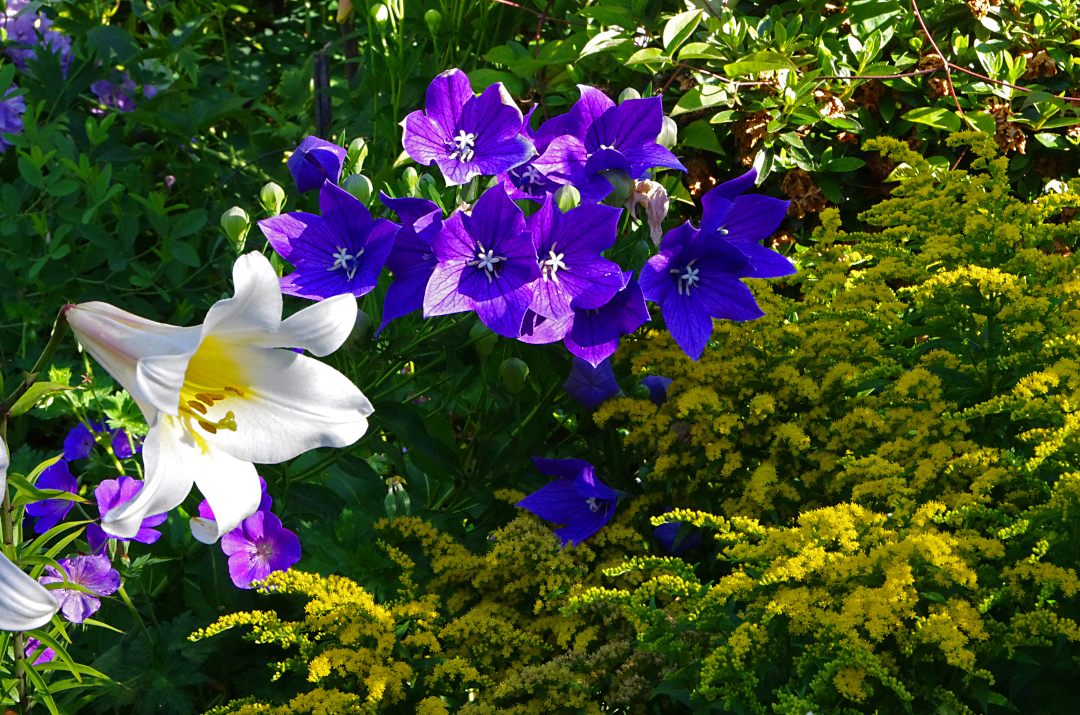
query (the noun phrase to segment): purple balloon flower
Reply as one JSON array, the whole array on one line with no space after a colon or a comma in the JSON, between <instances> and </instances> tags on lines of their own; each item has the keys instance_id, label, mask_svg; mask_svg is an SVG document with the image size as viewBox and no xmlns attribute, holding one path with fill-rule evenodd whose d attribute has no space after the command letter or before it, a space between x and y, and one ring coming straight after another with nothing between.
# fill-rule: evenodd
<instances>
[{"instance_id":1,"label":"purple balloon flower","mask_svg":"<svg viewBox=\"0 0 1080 715\"><path fill-rule=\"evenodd\" d=\"M327 180L323 182L319 197L322 217L304 212L291 212L259 221L259 226L269 242L281 257L293 263L297 270L280 279L282 293L312 300L321 300L340 294L364 295L374 288L393 245L399 226L385 219L373 219L367 208L355 197Z\"/></svg>"},{"instance_id":2,"label":"purple balloon flower","mask_svg":"<svg viewBox=\"0 0 1080 715\"><path fill-rule=\"evenodd\" d=\"M26 11L31 0L7 0L5 13L0 14L0 26L6 30L8 41L12 44L44 47L54 54L60 53L62 77L66 78L69 67L73 59L70 37L52 29L53 21L44 14ZM20 71L27 71L27 60L37 60L35 49L12 47L4 48L4 53Z\"/></svg>"},{"instance_id":3,"label":"purple balloon flower","mask_svg":"<svg viewBox=\"0 0 1080 715\"><path fill-rule=\"evenodd\" d=\"M686 171L685 166L667 149L655 142L663 127L663 108L660 96L627 100L618 105L598 89L580 84L581 97L571 110L565 126L567 133L552 140L542 156L533 162L534 166L553 181L576 186L583 195L600 192L605 196L611 190L608 182L599 172L615 168L624 171L634 178L644 178L650 168L663 167Z\"/></svg>"},{"instance_id":4,"label":"purple balloon flower","mask_svg":"<svg viewBox=\"0 0 1080 715\"><path fill-rule=\"evenodd\" d=\"M715 235L702 235L687 222L666 234L660 245L660 253L649 259L643 267L639 279L645 298L660 304L667 328L678 345L694 360L699 359L713 330L712 319L751 320L763 315L750 290L738 280L753 273L749 259L740 250L724 240L717 240Z\"/></svg>"},{"instance_id":5,"label":"purple balloon flower","mask_svg":"<svg viewBox=\"0 0 1080 715\"><path fill-rule=\"evenodd\" d=\"M605 360L595 367L582 358L575 357L570 375L563 388L573 397L588 409L594 409L607 400L619 394L620 390L609 360Z\"/></svg>"},{"instance_id":6,"label":"purple balloon flower","mask_svg":"<svg viewBox=\"0 0 1080 715\"><path fill-rule=\"evenodd\" d=\"M791 202L760 195L740 195L754 185L757 175L756 170L752 169L740 177L717 186L702 196L703 216L699 230L703 240L723 239L738 249L747 257L752 271L745 277L770 278L796 274L797 270L789 260L775 251L759 244L762 240L772 235L786 215Z\"/></svg>"},{"instance_id":7,"label":"purple balloon flower","mask_svg":"<svg viewBox=\"0 0 1080 715\"><path fill-rule=\"evenodd\" d=\"M73 501L62 499L49 499L25 505L28 516L37 517L34 527L34 531L39 534L44 534L63 520L73 507ZM75 478L71 475L69 467L66 461L62 459L40 473L36 485L38 489L49 489L67 492L75 494L78 486Z\"/></svg>"},{"instance_id":8,"label":"purple balloon flower","mask_svg":"<svg viewBox=\"0 0 1080 715\"><path fill-rule=\"evenodd\" d=\"M24 130L23 114L25 114L26 108L25 102L22 96L9 96L19 88L13 84L5 92L4 99L0 101L0 153L12 144L3 138L2 134L8 133L13 134L21 134Z\"/></svg>"},{"instance_id":9,"label":"purple balloon flower","mask_svg":"<svg viewBox=\"0 0 1080 715\"><path fill-rule=\"evenodd\" d=\"M613 516L617 503L617 493L596 478L593 466L582 460L573 459L555 460L533 457L533 461L542 473L559 478L518 502L516 506L523 508L546 520L567 525L553 532L562 540L563 546L580 543L603 527Z\"/></svg>"},{"instance_id":10,"label":"purple balloon flower","mask_svg":"<svg viewBox=\"0 0 1080 715\"><path fill-rule=\"evenodd\" d=\"M437 76L428 87L425 112L414 111L405 118L402 144L408 155L423 166L437 164L448 185L465 184L475 176L499 174L523 163L536 153L531 139L521 133L523 122L522 114L501 83L492 84L478 97L473 93L467 76L460 69L450 69Z\"/></svg>"},{"instance_id":11,"label":"purple balloon flower","mask_svg":"<svg viewBox=\"0 0 1080 715\"><path fill-rule=\"evenodd\" d=\"M286 160L287 167L301 193L322 187L325 180L337 186L348 153L345 148L314 136L307 136Z\"/></svg>"},{"instance_id":12,"label":"purple balloon flower","mask_svg":"<svg viewBox=\"0 0 1080 715\"><path fill-rule=\"evenodd\" d=\"M539 201L558 190L563 185L550 179L533 164L538 157L534 157L522 164L505 172L498 173L497 178L512 199L529 199ZM535 104L523 120L521 134L532 141L538 155L542 155L553 139L567 133L566 129L569 115L565 114L545 121L535 133L531 126L531 118L536 109ZM606 193L598 197L591 195L584 200L596 203L606 197Z\"/></svg>"},{"instance_id":13,"label":"purple balloon flower","mask_svg":"<svg viewBox=\"0 0 1080 715\"><path fill-rule=\"evenodd\" d=\"M42 584L61 583L65 581L64 574L67 573L67 582L76 584L90 591L90 593L69 589L59 589L51 591L59 602L64 616L71 622L80 623L95 613L102 606L98 596L109 596L120 588L121 580L118 572L112 568L110 560L102 555L83 555L68 559L63 559L58 562L64 573L51 566L45 566L45 574L37 580Z\"/></svg>"},{"instance_id":14,"label":"purple balloon flower","mask_svg":"<svg viewBox=\"0 0 1080 715\"><path fill-rule=\"evenodd\" d=\"M45 663L51 662L55 657L55 653L53 649L46 647L37 639L30 637L27 641L25 649L25 654L28 659L32 659L32 664L36 666Z\"/></svg>"},{"instance_id":15,"label":"purple balloon flower","mask_svg":"<svg viewBox=\"0 0 1080 715\"><path fill-rule=\"evenodd\" d=\"M674 380L661 376L648 376L641 381L641 384L649 390L650 396L650 400L659 406L667 403L667 388Z\"/></svg>"},{"instance_id":16,"label":"purple balloon flower","mask_svg":"<svg viewBox=\"0 0 1080 715\"><path fill-rule=\"evenodd\" d=\"M422 308L426 286L437 264L437 260L431 245L442 226L442 211L434 202L424 199L406 197L395 199L381 192L380 197L382 203L398 214L403 223L396 236L393 248L386 261L386 266L393 274L394 280L388 288L384 304L382 321L376 337L391 320Z\"/></svg>"},{"instance_id":17,"label":"purple balloon flower","mask_svg":"<svg viewBox=\"0 0 1080 715\"><path fill-rule=\"evenodd\" d=\"M691 529L680 541L677 536L684 522L671 522L657 526L652 535L657 540L669 555L676 557L702 545L703 541L700 529Z\"/></svg>"},{"instance_id":18,"label":"purple balloon flower","mask_svg":"<svg viewBox=\"0 0 1080 715\"><path fill-rule=\"evenodd\" d=\"M494 332L514 339L520 334L524 316L534 296L534 284L541 276L536 253L521 210L503 191L487 191L478 199L469 216L459 211L446 220L432 244L438 263L427 284L423 304L425 317L475 310L481 321Z\"/></svg>"},{"instance_id":19,"label":"purple balloon flower","mask_svg":"<svg viewBox=\"0 0 1080 715\"><path fill-rule=\"evenodd\" d=\"M106 426L104 422L92 421L89 427L81 422L70 430L64 441L64 458L70 462L88 457L96 443L95 434L106 432L112 436L111 446L115 456L121 459L127 459L133 457L134 453L140 453L142 449L141 441L135 436L130 441L128 434L121 428L113 429ZM136 445L133 453L132 449L132 443Z\"/></svg>"},{"instance_id":20,"label":"purple balloon flower","mask_svg":"<svg viewBox=\"0 0 1080 715\"><path fill-rule=\"evenodd\" d=\"M94 497L100 514L105 514L110 510L133 499L143 488L144 482L127 476L122 476L117 479L102 481L95 490ZM144 544L154 544L162 534L153 528L162 525L167 519L167 513L148 517L142 521L139 531L130 539ZM109 536L97 523L88 525L86 533L87 540L93 553L98 553L111 537L119 541L128 541L129 539Z\"/></svg>"},{"instance_id":21,"label":"purple balloon flower","mask_svg":"<svg viewBox=\"0 0 1080 715\"><path fill-rule=\"evenodd\" d=\"M238 588L250 589L252 582L264 579L272 572L287 570L301 559L300 543L296 535L283 527L280 519L271 512L259 510L243 521L241 526L221 538L222 551L227 555L230 578Z\"/></svg>"},{"instance_id":22,"label":"purple balloon flower","mask_svg":"<svg viewBox=\"0 0 1080 715\"><path fill-rule=\"evenodd\" d=\"M116 83L106 79L100 80L91 84L90 89L95 94L102 105L113 108L120 112L130 112L136 109L135 93L138 86L131 78L129 74L124 72L120 83ZM145 85L141 88L144 99L152 99L157 93L157 88L151 85Z\"/></svg>"}]
</instances>

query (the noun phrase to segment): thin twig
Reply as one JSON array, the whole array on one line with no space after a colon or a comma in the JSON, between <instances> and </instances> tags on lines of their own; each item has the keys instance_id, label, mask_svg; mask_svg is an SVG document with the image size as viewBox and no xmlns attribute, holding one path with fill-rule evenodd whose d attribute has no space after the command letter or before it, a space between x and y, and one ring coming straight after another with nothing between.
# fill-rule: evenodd
<instances>
[{"instance_id":1,"label":"thin twig","mask_svg":"<svg viewBox=\"0 0 1080 715\"><path fill-rule=\"evenodd\" d=\"M654 91L654 95L661 95L668 89L675 79L683 70L686 66L681 64L672 74L666 82L658 91Z\"/></svg>"},{"instance_id":2,"label":"thin twig","mask_svg":"<svg viewBox=\"0 0 1080 715\"><path fill-rule=\"evenodd\" d=\"M961 106L952 81L950 67L951 63L946 59L934 40L924 21L917 5L916 0L912 0L912 6L915 14L930 43L945 67L947 84L950 94L954 100L956 108L962 119L967 120L966 116Z\"/></svg>"},{"instance_id":3,"label":"thin twig","mask_svg":"<svg viewBox=\"0 0 1080 715\"><path fill-rule=\"evenodd\" d=\"M513 7L532 14L538 17L540 17L544 14L537 11L510 1L511 0L490 0L493 2ZM567 24L582 26L588 26L584 23L548 16L548 19L553 21L560 22Z\"/></svg>"},{"instance_id":4,"label":"thin twig","mask_svg":"<svg viewBox=\"0 0 1080 715\"><path fill-rule=\"evenodd\" d=\"M543 13L539 17L535 39L535 58L539 58L541 34L545 20L549 18L548 12L552 4L553 0L548 0L548 2Z\"/></svg>"}]
</instances>

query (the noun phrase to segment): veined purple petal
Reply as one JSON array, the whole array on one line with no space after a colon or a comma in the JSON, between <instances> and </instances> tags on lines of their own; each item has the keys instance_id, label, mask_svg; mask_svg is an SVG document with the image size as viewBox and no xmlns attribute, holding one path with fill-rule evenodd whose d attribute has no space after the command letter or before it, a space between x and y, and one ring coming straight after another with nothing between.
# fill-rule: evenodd
<instances>
[{"instance_id":1,"label":"veined purple petal","mask_svg":"<svg viewBox=\"0 0 1080 715\"><path fill-rule=\"evenodd\" d=\"M564 384L564 389L579 402L588 409L594 409L608 399L618 394L620 390L609 361L606 360L594 367L581 358L575 357L570 376Z\"/></svg>"},{"instance_id":2,"label":"veined purple petal","mask_svg":"<svg viewBox=\"0 0 1080 715\"><path fill-rule=\"evenodd\" d=\"M628 280L626 287L614 295L608 303L597 309L574 308L574 323L566 337L565 344L568 350L578 357L586 360L594 367L613 354L617 349L621 335L630 334L651 318L641 290L634 280Z\"/></svg>"},{"instance_id":3,"label":"veined purple petal","mask_svg":"<svg viewBox=\"0 0 1080 715\"><path fill-rule=\"evenodd\" d=\"M476 98L467 76L463 71L455 68L442 72L430 83L426 93L425 113L432 122L448 139L454 136L462 119L465 107ZM518 120L520 123L520 111Z\"/></svg>"},{"instance_id":4,"label":"veined purple petal","mask_svg":"<svg viewBox=\"0 0 1080 715\"><path fill-rule=\"evenodd\" d=\"M702 219L698 230L705 235L712 235L722 228L726 220L734 207L734 203L730 200L712 194L717 190L713 189L702 197L703 213Z\"/></svg>"},{"instance_id":5,"label":"veined purple petal","mask_svg":"<svg viewBox=\"0 0 1080 715\"><path fill-rule=\"evenodd\" d=\"M596 477L594 468L590 465L580 471L575 478L574 486L577 491L582 497L587 498L602 499L614 502L617 498L617 493L612 489L603 483Z\"/></svg>"},{"instance_id":6,"label":"veined purple petal","mask_svg":"<svg viewBox=\"0 0 1080 715\"><path fill-rule=\"evenodd\" d=\"M584 173L590 175L603 171L613 169L623 170L629 174L633 174L633 168L629 160L619 151L612 149L607 149L601 148L592 153L587 159L583 168Z\"/></svg>"},{"instance_id":7,"label":"veined purple petal","mask_svg":"<svg viewBox=\"0 0 1080 715\"><path fill-rule=\"evenodd\" d=\"M402 145L407 154L415 161L422 165L429 166L450 153L447 147L453 136L446 133L433 121L427 117L420 111L414 111L405 118L403 125Z\"/></svg>"},{"instance_id":8,"label":"veined purple petal","mask_svg":"<svg viewBox=\"0 0 1080 715\"><path fill-rule=\"evenodd\" d=\"M532 298L532 291L524 286L515 291L503 293L498 297L485 301L477 301L475 310L481 321L491 330L506 337L515 338L521 333L525 313Z\"/></svg>"},{"instance_id":9,"label":"veined purple petal","mask_svg":"<svg viewBox=\"0 0 1080 715\"><path fill-rule=\"evenodd\" d=\"M459 184L467 183L475 175L490 176L502 173L525 163L528 159L536 154L535 148L528 138L518 135L496 142L478 142L475 157L467 164L458 165L472 167L463 174L456 174L454 183Z\"/></svg>"},{"instance_id":10,"label":"veined purple petal","mask_svg":"<svg viewBox=\"0 0 1080 715\"><path fill-rule=\"evenodd\" d=\"M532 160L532 165L547 176L550 180L563 184L569 183L573 177L583 173L589 154L582 140L572 135L565 135L553 139L543 154L539 158Z\"/></svg>"},{"instance_id":11,"label":"veined purple petal","mask_svg":"<svg viewBox=\"0 0 1080 715\"><path fill-rule=\"evenodd\" d=\"M44 534L63 520L73 507L73 502L61 499L49 499L39 502L31 503L26 505L26 514L37 518L34 527L34 531L39 534ZM64 491L74 494L77 490L77 482L70 472L69 465L62 459L46 469L39 475L36 485L38 489Z\"/></svg>"},{"instance_id":12,"label":"veined purple petal","mask_svg":"<svg viewBox=\"0 0 1080 715\"><path fill-rule=\"evenodd\" d=\"M564 477L575 479L583 470L592 468L591 464L584 460L576 459L550 459L537 457L533 456L532 459L535 465L540 472L549 476Z\"/></svg>"},{"instance_id":13,"label":"veined purple petal","mask_svg":"<svg viewBox=\"0 0 1080 715\"><path fill-rule=\"evenodd\" d=\"M96 443L94 434L87 426L80 422L80 423L70 430L64 441L64 458L68 461L73 461L88 457L93 447Z\"/></svg>"},{"instance_id":14,"label":"veined purple petal","mask_svg":"<svg viewBox=\"0 0 1080 715\"><path fill-rule=\"evenodd\" d=\"M556 529L553 533L561 539L564 547L573 544L579 544L594 534L607 524L613 513L613 505L600 503L596 512L590 512L588 516L573 523L567 524L564 528Z\"/></svg>"},{"instance_id":15,"label":"veined purple petal","mask_svg":"<svg viewBox=\"0 0 1080 715\"><path fill-rule=\"evenodd\" d=\"M687 552L702 545L703 541L700 529L692 529L680 542L676 543L677 536L684 522L669 522L658 527L654 530L653 535L669 555L678 557Z\"/></svg>"},{"instance_id":16,"label":"veined purple petal","mask_svg":"<svg viewBox=\"0 0 1080 715\"><path fill-rule=\"evenodd\" d=\"M595 119L589 127L583 142L590 152L594 152L606 146L613 148L623 153L628 149L645 144L654 144L663 126L663 110L661 97L631 99L609 109Z\"/></svg>"},{"instance_id":17,"label":"veined purple petal","mask_svg":"<svg viewBox=\"0 0 1080 715\"><path fill-rule=\"evenodd\" d=\"M269 511L258 511L243 521L241 526L221 538L222 551L229 557L228 561L230 577L238 588L250 589L253 581L262 580L272 572L287 570L301 559L301 551L299 541L295 534L282 526L280 519Z\"/></svg>"},{"instance_id":18,"label":"veined purple petal","mask_svg":"<svg viewBox=\"0 0 1080 715\"><path fill-rule=\"evenodd\" d=\"M325 231L323 217L304 212L292 212L258 221L258 225L269 243L283 259L296 263L293 259L294 240L310 231L323 235ZM302 249L300 255L305 255L306 251Z\"/></svg>"},{"instance_id":19,"label":"veined purple petal","mask_svg":"<svg viewBox=\"0 0 1080 715\"><path fill-rule=\"evenodd\" d=\"M587 518L590 513L585 499L575 490L573 478L564 477L551 482L532 494L519 501L515 506L526 509L543 519L559 524L565 524Z\"/></svg>"},{"instance_id":20,"label":"veined purple petal","mask_svg":"<svg viewBox=\"0 0 1080 715\"><path fill-rule=\"evenodd\" d=\"M796 274L798 270L791 261L774 250L754 243L740 243L733 243L748 259L753 270L750 277L759 278L772 278Z\"/></svg>"},{"instance_id":21,"label":"veined purple petal","mask_svg":"<svg viewBox=\"0 0 1080 715\"><path fill-rule=\"evenodd\" d=\"M573 313L561 320L553 320L542 316L531 310L527 310L523 319L522 332L518 337L519 341L529 344L550 344L564 339L571 328L573 323Z\"/></svg>"},{"instance_id":22,"label":"veined purple petal","mask_svg":"<svg viewBox=\"0 0 1080 715\"><path fill-rule=\"evenodd\" d=\"M397 214L405 226L410 227L413 233L423 235L425 228L435 222L441 222L442 214L438 205L431 201L426 199L408 197L392 198L384 192L380 192L380 201Z\"/></svg>"},{"instance_id":23,"label":"veined purple petal","mask_svg":"<svg viewBox=\"0 0 1080 715\"><path fill-rule=\"evenodd\" d=\"M707 210L706 199L717 198L732 202L738 197L754 186L757 178L757 170L752 168L741 176L718 185L702 196L703 207Z\"/></svg>"},{"instance_id":24,"label":"veined purple petal","mask_svg":"<svg viewBox=\"0 0 1080 715\"><path fill-rule=\"evenodd\" d=\"M589 129L596 121L608 111L616 107L615 102L599 89L591 86L579 84L580 97L568 114L569 118L563 129L566 133L576 136L583 141ZM653 138L660 132L658 131Z\"/></svg>"},{"instance_id":25,"label":"veined purple petal","mask_svg":"<svg viewBox=\"0 0 1080 715\"><path fill-rule=\"evenodd\" d=\"M307 136L288 158L287 167L301 193L320 188L325 180L337 184L348 152L345 148L313 136ZM316 152L309 161L308 154Z\"/></svg>"},{"instance_id":26,"label":"veined purple petal","mask_svg":"<svg viewBox=\"0 0 1080 715\"><path fill-rule=\"evenodd\" d=\"M622 153L632 168L629 173L636 179L646 178L649 169L661 167L680 170L685 172L686 168L671 151L656 143L639 145L626 149Z\"/></svg>"},{"instance_id":27,"label":"veined purple petal","mask_svg":"<svg viewBox=\"0 0 1080 715\"><path fill-rule=\"evenodd\" d=\"M757 243L770 236L779 226L786 215L791 202L755 194L737 198L729 215L720 223L718 230L726 231L722 236L731 243L748 242Z\"/></svg>"},{"instance_id":28,"label":"veined purple petal","mask_svg":"<svg viewBox=\"0 0 1080 715\"><path fill-rule=\"evenodd\" d=\"M347 247L357 251L362 247L363 239L372 229L373 219L368 209L356 197L332 183L324 182L321 186L319 201L322 218L331 225L340 238L348 241Z\"/></svg>"},{"instance_id":29,"label":"veined purple petal","mask_svg":"<svg viewBox=\"0 0 1080 715\"><path fill-rule=\"evenodd\" d=\"M667 390L674 380L661 376L648 376L641 381L641 384L649 390L651 401L658 406L667 403Z\"/></svg>"},{"instance_id":30,"label":"veined purple petal","mask_svg":"<svg viewBox=\"0 0 1080 715\"><path fill-rule=\"evenodd\" d=\"M117 591L121 584L119 573L111 567L108 557L97 555L84 555L69 559L63 559L58 562L66 574L68 582L81 586L93 593L86 593L69 589L56 589L51 592L60 601L62 614L71 622L81 623L100 608L100 601L96 596L107 596ZM44 575L38 579L41 584L60 583L65 581L64 573L51 566L46 566Z\"/></svg>"}]
</instances>

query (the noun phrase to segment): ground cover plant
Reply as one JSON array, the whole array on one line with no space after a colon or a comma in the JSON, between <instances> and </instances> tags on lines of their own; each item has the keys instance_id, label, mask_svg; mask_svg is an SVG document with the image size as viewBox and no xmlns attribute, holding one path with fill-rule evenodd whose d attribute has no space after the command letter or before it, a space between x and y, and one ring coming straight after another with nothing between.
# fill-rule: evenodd
<instances>
[{"instance_id":1,"label":"ground cover plant","mask_svg":"<svg viewBox=\"0 0 1080 715\"><path fill-rule=\"evenodd\" d=\"M1073 3L620 1L466 2L27 2L3 5L0 123L0 466L7 483L0 515L0 698L14 712L333 713L1070 713L1080 677L1080 497L1074 433L1078 356L1076 22Z\"/></svg>"}]
</instances>

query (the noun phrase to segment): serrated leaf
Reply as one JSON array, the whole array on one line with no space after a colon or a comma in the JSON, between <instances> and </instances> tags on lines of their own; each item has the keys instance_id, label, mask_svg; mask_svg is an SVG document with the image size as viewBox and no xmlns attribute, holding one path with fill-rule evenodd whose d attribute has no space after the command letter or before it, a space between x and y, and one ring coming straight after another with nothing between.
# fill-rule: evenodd
<instances>
[{"instance_id":1,"label":"serrated leaf","mask_svg":"<svg viewBox=\"0 0 1080 715\"><path fill-rule=\"evenodd\" d=\"M700 9L681 13L671 18L665 25L662 37L664 48L670 51L681 45L692 33L700 22L703 13Z\"/></svg>"},{"instance_id":2,"label":"serrated leaf","mask_svg":"<svg viewBox=\"0 0 1080 715\"><path fill-rule=\"evenodd\" d=\"M756 53L736 62L725 65L724 70L727 76L741 76L757 74L761 72L783 70L781 69L797 70L796 65L787 57L777 52L765 50Z\"/></svg>"},{"instance_id":3,"label":"serrated leaf","mask_svg":"<svg viewBox=\"0 0 1080 715\"><path fill-rule=\"evenodd\" d=\"M17 417L27 412L43 398L52 393L64 390L76 390L76 387L71 387L52 382L37 382L32 385L12 407L9 413L11 417Z\"/></svg>"},{"instance_id":4,"label":"serrated leaf","mask_svg":"<svg viewBox=\"0 0 1080 715\"><path fill-rule=\"evenodd\" d=\"M962 123L960 117L952 111L942 108L921 107L912 110L903 115L903 119L951 132L956 132L960 130Z\"/></svg>"}]
</instances>

